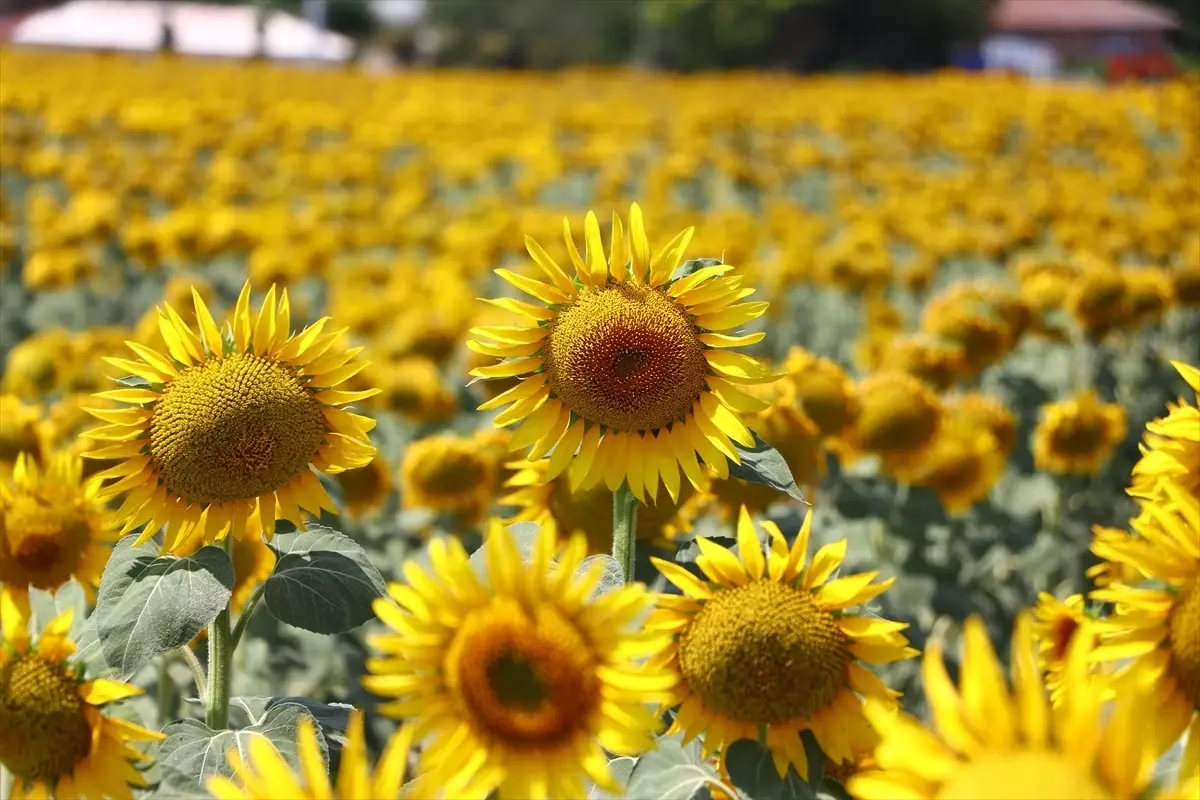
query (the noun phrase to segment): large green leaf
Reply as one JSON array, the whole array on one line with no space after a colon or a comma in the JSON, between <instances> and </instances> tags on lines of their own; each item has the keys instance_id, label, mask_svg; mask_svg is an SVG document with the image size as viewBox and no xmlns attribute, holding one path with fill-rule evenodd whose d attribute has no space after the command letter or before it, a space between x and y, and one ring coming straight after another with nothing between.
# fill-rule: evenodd
<instances>
[{"instance_id":1,"label":"large green leaf","mask_svg":"<svg viewBox=\"0 0 1200 800\"><path fill-rule=\"evenodd\" d=\"M97 636L106 662L123 677L129 677L156 656L187 644L228 605L234 583L234 568L228 555L220 548L208 546L187 557L157 556L153 549L132 546L135 537L129 536L120 542L110 557L101 579L94 616Z\"/></svg>"},{"instance_id":2,"label":"large green leaf","mask_svg":"<svg viewBox=\"0 0 1200 800\"><path fill-rule=\"evenodd\" d=\"M263 594L269 613L281 622L316 633L334 634L352 630L373 617L372 602L386 591L382 576L361 546L340 532L315 525L305 532L277 535L270 545L279 557L274 572L266 582Z\"/></svg>"},{"instance_id":3,"label":"large green leaf","mask_svg":"<svg viewBox=\"0 0 1200 800\"><path fill-rule=\"evenodd\" d=\"M174 797L180 793L205 795L207 780L216 775L231 775L232 771L227 762L227 753L235 749L245 759L249 741L256 736L265 737L294 769L298 765L297 744L297 726L301 720L313 718L305 706L295 703L285 703L268 708L258 724L237 730L214 731L201 722L189 719L175 721L165 727L167 738L159 747L157 759L162 778L158 794ZM328 764L328 751L321 737L317 737L323 762Z\"/></svg>"},{"instance_id":4,"label":"large green leaf","mask_svg":"<svg viewBox=\"0 0 1200 800\"><path fill-rule=\"evenodd\" d=\"M813 800L816 796L815 788L801 780L794 770L790 768L784 778L780 777L773 761L770 750L753 740L738 740L727 748L725 763L730 779L736 788L744 795L755 800ZM810 775L820 775L823 768L822 760L818 754L818 763L814 763L810 752Z\"/></svg>"},{"instance_id":5,"label":"large green leaf","mask_svg":"<svg viewBox=\"0 0 1200 800\"><path fill-rule=\"evenodd\" d=\"M709 788L721 788L732 796L736 794L733 788L725 785L715 771L702 757L699 743L695 740L683 746L678 736L659 739L657 749L638 758L631 771L626 786L626 796L640 800L688 800L702 796Z\"/></svg>"},{"instance_id":6,"label":"large green leaf","mask_svg":"<svg viewBox=\"0 0 1200 800\"><path fill-rule=\"evenodd\" d=\"M729 463L730 476L747 481L765 485L784 493L802 503L807 503L782 455L755 435L755 445L751 448L736 445L742 464Z\"/></svg>"}]
</instances>

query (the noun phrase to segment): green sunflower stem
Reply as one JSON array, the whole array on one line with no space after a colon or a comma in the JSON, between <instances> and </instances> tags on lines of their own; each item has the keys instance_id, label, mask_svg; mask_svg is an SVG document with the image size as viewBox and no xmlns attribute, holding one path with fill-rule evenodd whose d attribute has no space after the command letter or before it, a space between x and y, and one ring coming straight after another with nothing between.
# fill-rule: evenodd
<instances>
[{"instance_id":1,"label":"green sunflower stem","mask_svg":"<svg viewBox=\"0 0 1200 800\"><path fill-rule=\"evenodd\" d=\"M230 678L233 644L230 625L231 610L228 604L209 626L209 672L207 684L206 725L213 730L224 730L228 728L230 693ZM230 548L230 536L226 536L220 544L228 553Z\"/></svg>"},{"instance_id":2,"label":"green sunflower stem","mask_svg":"<svg viewBox=\"0 0 1200 800\"><path fill-rule=\"evenodd\" d=\"M612 555L622 568L626 583L633 582L638 502L627 483L623 482L613 495L613 544Z\"/></svg>"}]
</instances>

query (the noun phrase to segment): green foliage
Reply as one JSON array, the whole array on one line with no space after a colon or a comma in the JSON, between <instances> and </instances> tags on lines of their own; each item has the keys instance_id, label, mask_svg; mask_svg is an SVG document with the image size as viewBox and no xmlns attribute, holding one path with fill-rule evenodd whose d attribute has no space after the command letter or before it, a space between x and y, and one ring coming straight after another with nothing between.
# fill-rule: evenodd
<instances>
[{"instance_id":1,"label":"green foliage","mask_svg":"<svg viewBox=\"0 0 1200 800\"><path fill-rule=\"evenodd\" d=\"M677 735L672 737L663 737L658 740L658 749L637 758L626 784L626 796L643 800L690 800L707 796L711 788L721 789L732 796L735 791L723 783L711 764L703 758L699 741L694 740L686 745L681 744L681 737Z\"/></svg>"},{"instance_id":2,"label":"green foliage","mask_svg":"<svg viewBox=\"0 0 1200 800\"><path fill-rule=\"evenodd\" d=\"M155 657L187 644L227 606L234 583L234 568L229 556L220 548L208 546L188 557L156 556L155 551L144 547L132 547L133 536L124 539L117 545L103 573L94 614L98 638L106 662L122 676L130 676Z\"/></svg>"},{"instance_id":3,"label":"green foliage","mask_svg":"<svg viewBox=\"0 0 1200 800\"><path fill-rule=\"evenodd\" d=\"M751 482L765 485L784 493L803 504L807 503L782 455L755 435L755 445L750 448L734 443L741 458L741 464L729 463L729 469L732 477Z\"/></svg>"},{"instance_id":4,"label":"green foliage","mask_svg":"<svg viewBox=\"0 0 1200 800\"><path fill-rule=\"evenodd\" d=\"M204 787L208 779L216 775L232 775L232 770L227 761L226 752L235 749L245 759L249 741L256 736L266 737L289 763L298 763L297 746L297 726L302 719L314 719L304 704L287 702L269 707L263 715L249 726L236 730L214 731L198 720L184 719L170 723L164 730L168 737L158 748L158 764L162 779L158 793L168 796L208 796ZM328 750L322 738L317 737L323 760L328 761Z\"/></svg>"},{"instance_id":5,"label":"green foliage","mask_svg":"<svg viewBox=\"0 0 1200 800\"><path fill-rule=\"evenodd\" d=\"M386 591L382 576L362 547L340 532L314 525L302 533L276 535L271 545L278 557L275 570L265 583L264 596L269 613L281 622L316 633L333 634L352 630L373 617L372 602Z\"/></svg>"}]
</instances>

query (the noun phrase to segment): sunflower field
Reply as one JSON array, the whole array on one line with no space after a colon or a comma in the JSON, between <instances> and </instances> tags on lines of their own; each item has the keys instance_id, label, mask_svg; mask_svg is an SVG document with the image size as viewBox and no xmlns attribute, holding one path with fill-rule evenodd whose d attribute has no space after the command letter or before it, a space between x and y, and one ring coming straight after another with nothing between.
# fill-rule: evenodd
<instances>
[{"instance_id":1,"label":"sunflower field","mask_svg":"<svg viewBox=\"0 0 1200 800\"><path fill-rule=\"evenodd\" d=\"M790 799L1200 797L1200 83L1100 86L975 75L804 77L739 72L697 76L577 69L554 73L369 71L0 49L0 797Z\"/></svg>"}]
</instances>

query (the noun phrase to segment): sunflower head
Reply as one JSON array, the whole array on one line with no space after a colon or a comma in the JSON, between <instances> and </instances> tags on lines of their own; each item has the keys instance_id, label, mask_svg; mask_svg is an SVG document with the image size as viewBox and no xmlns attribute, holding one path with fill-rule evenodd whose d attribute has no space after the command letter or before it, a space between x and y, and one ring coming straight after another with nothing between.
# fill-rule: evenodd
<instances>
[{"instance_id":1,"label":"sunflower head","mask_svg":"<svg viewBox=\"0 0 1200 800\"><path fill-rule=\"evenodd\" d=\"M1037 644L1039 666L1043 673L1052 700L1056 705L1061 703L1068 652L1076 635L1087 635L1096 640L1097 626L1090 625L1083 595L1075 594L1063 600L1043 591L1031 612L1033 623L1033 636Z\"/></svg>"},{"instance_id":2,"label":"sunflower head","mask_svg":"<svg viewBox=\"0 0 1200 800\"><path fill-rule=\"evenodd\" d=\"M679 705L670 733L682 731L686 742L704 732L704 752L722 751L736 739L765 737L780 776L791 766L807 777L807 760L799 734L810 729L831 763L851 762L874 742L858 694L893 705L895 696L862 662L884 663L916 655L901 632L907 625L853 611L889 588L895 579L873 582L879 573L871 572L828 580L840 567L846 548L845 540L823 547L807 562L811 512L791 547L773 523L761 523L769 535L766 551L746 509L741 510L737 528L738 556L702 537L698 538L700 578L675 563L651 558L658 570L682 591L682 595L661 595L646 630L670 634L673 644L652 660L675 672L680 678L672 702Z\"/></svg>"},{"instance_id":3,"label":"sunflower head","mask_svg":"<svg viewBox=\"0 0 1200 800\"><path fill-rule=\"evenodd\" d=\"M379 509L394 490L393 467L385 460L377 456L365 466L338 473L335 477L340 487L350 516L359 517Z\"/></svg>"},{"instance_id":4,"label":"sunflower head","mask_svg":"<svg viewBox=\"0 0 1200 800\"><path fill-rule=\"evenodd\" d=\"M1124 305L1127 289L1127 278L1122 271L1104 262L1088 260L1072 284L1065 301L1065 308L1081 329L1094 340L1102 338L1119 324L1124 315Z\"/></svg>"},{"instance_id":5,"label":"sunflower head","mask_svg":"<svg viewBox=\"0 0 1200 800\"><path fill-rule=\"evenodd\" d=\"M917 460L935 442L943 413L942 403L933 391L917 378L902 372L891 371L875 373L860 381L855 390L860 409L852 436L856 450L880 454L898 470L903 464Z\"/></svg>"},{"instance_id":6,"label":"sunflower head","mask_svg":"<svg viewBox=\"0 0 1200 800\"><path fill-rule=\"evenodd\" d=\"M8 351L3 370L3 389L19 397L38 398L51 394L60 387L63 374L69 366L62 363L62 353L70 345L70 334L61 328L38 332L18 342Z\"/></svg>"},{"instance_id":7,"label":"sunflower head","mask_svg":"<svg viewBox=\"0 0 1200 800\"><path fill-rule=\"evenodd\" d=\"M1143 693L1121 696L1110 710L1106 685L1089 671L1092 637L1075 636L1067 654L1061 704L1052 708L1039 671L1031 619L1026 611L1018 619L1012 647L1012 689L1007 684L981 618L973 616L966 622L959 685L956 690L945 668L940 645L931 642L924 654L923 683L937 731L906 715L868 703L867 712L881 739L873 752L877 768L852 777L847 788L854 797L864 800L890 800L894 797L1003 799L1056 797L1089 800L1139 796L1149 785L1155 760L1160 753L1151 734L1155 719Z\"/></svg>"},{"instance_id":8,"label":"sunflower head","mask_svg":"<svg viewBox=\"0 0 1200 800\"><path fill-rule=\"evenodd\" d=\"M739 386L773 381L778 377L753 359L732 349L760 342L764 334L726 335L765 313L767 302L738 303L753 292L731 266L713 261L683 276L675 273L694 231L684 230L659 251L652 253L637 204L630 211L628 238L619 217L614 216L609 252L605 253L596 216L589 212L585 221L586 254L579 254L566 219L562 235L574 273L570 276L533 238L525 238L528 252L548 282L502 269L497 274L521 291L544 303L540 306L505 298L491 302L519 317L515 325L473 327L472 351L504 361L470 372L479 379L521 378L521 383L480 406L484 410L508 406L495 420L497 427L524 421L511 442L514 449L530 448L528 459L537 461L552 451L548 479L571 468L575 485L585 488L604 482L611 492L626 481L636 498L655 497L660 484L677 499L682 475L697 489L703 477L698 459L725 477L729 461L741 461L734 444L750 447L754 440L739 414L759 407Z\"/></svg>"},{"instance_id":9,"label":"sunflower head","mask_svg":"<svg viewBox=\"0 0 1200 800\"><path fill-rule=\"evenodd\" d=\"M1105 403L1089 388L1068 400L1043 406L1038 426L1034 433L1034 457L1038 467L1055 473L1094 474L1107 461L1117 444L1125 437L1127 426L1124 407L1117 403Z\"/></svg>"},{"instance_id":10,"label":"sunflower head","mask_svg":"<svg viewBox=\"0 0 1200 800\"><path fill-rule=\"evenodd\" d=\"M612 494L603 485L573 492L565 475L546 481L546 461L535 462L519 461L508 464L513 474L506 484L510 493L500 499L501 504L519 509L511 521L533 521L556 530L561 537L580 532L587 538L589 554L610 553L612 548L613 514ZM689 484L683 484L677 500L665 495L638 507L637 537L640 541L659 546L669 546L680 534L690 532L697 513L706 496L705 491L698 492Z\"/></svg>"},{"instance_id":11,"label":"sunflower head","mask_svg":"<svg viewBox=\"0 0 1200 800\"><path fill-rule=\"evenodd\" d=\"M1007 457L990 430L950 417L940 428L933 444L918 464L909 464L903 474L909 482L929 488L937 495L948 514L959 514L968 510L977 502L985 498L992 487L1004 472Z\"/></svg>"},{"instance_id":12,"label":"sunflower head","mask_svg":"<svg viewBox=\"0 0 1200 800\"><path fill-rule=\"evenodd\" d=\"M580 569L588 547L582 534L560 539L548 526L541 529L527 563L523 563L514 539L501 524L493 520L485 540L486 578L477 574L458 540L439 537L430 543L430 568L406 563L407 585L392 584L389 598L376 601L376 612L391 631L369 640L383 655L369 660L365 688L393 700L380 706L381 713L399 716L425 739L420 765L423 777L451 797L484 797L498 790L501 796L537 798L583 796L584 777L604 787L614 787L605 752L631 755L652 748L658 719L647 705L667 698L675 677L640 660L663 647L664 636L639 630L636 623L653 601L643 586L633 583L593 598L603 565L599 563Z\"/></svg>"},{"instance_id":13,"label":"sunflower head","mask_svg":"<svg viewBox=\"0 0 1200 800\"><path fill-rule=\"evenodd\" d=\"M364 368L355 358L362 348L337 348L345 330L324 333L327 317L290 336L290 305L285 290L277 300L273 286L256 315L250 311L250 286L244 285L224 336L197 291L192 294L198 333L168 304L158 311L165 354L132 341L127 343L139 361L107 357L108 363L139 378L145 385L103 392L98 397L129 405L122 410L93 409L92 414L110 424L86 434L107 445L88 456L124 460L100 475L117 481L105 489L105 496L126 494L121 510L126 532L144 525L139 541L145 541L164 526L168 526L167 551L186 540L198 526L209 543L228 533L241 537L248 517L257 510L269 539L279 517L303 525L304 513L338 512L313 470L334 474L368 464L375 453L366 436L375 421L338 408L374 395L375 391L349 392L335 388Z\"/></svg>"},{"instance_id":14,"label":"sunflower head","mask_svg":"<svg viewBox=\"0 0 1200 800\"><path fill-rule=\"evenodd\" d=\"M1158 267L1129 268L1124 270L1126 282L1122 316L1119 326L1127 330L1133 330L1142 325L1159 321L1173 301L1173 288L1168 270Z\"/></svg>"},{"instance_id":15,"label":"sunflower head","mask_svg":"<svg viewBox=\"0 0 1200 800\"><path fill-rule=\"evenodd\" d=\"M373 371L370 377L376 381L381 390L379 405L396 413L408 421L417 424L433 424L445 422L458 414L458 402L454 395L445 385L436 364L424 357L413 356L380 365L377 371Z\"/></svg>"},{"instance_id":16,"label":"sunflower head","mask_svg":"<svg viewBox=\"0 0 1200 800\"><path fill-rule=\"evenodd\" d=\"M928 303L922 314L921 327L926 333L960 346L970 375L977 375L984 369L1000 361L1015 347L1028 321L1021 313L1021 306L1013 305L1008 298L987 287L959 283Z\"/></svg>"},{"instance_id":17,"label":"sunflower head","mask_svg":"<svg viewBox=\"0 0 1200 800\"><path fill-rule=\"evenodd\" d=\"M76 649L68 637L73 615L70 610L51 620L34 643L28 628L28 619L6 586L0 593L0 620L4 642L0 649L0 711L4 716L0 731L0 761L15 778L14 797L129 796L129 787L147 785L134 763L148 758L128 742L162 740L165 736L128 722L104 716L100 708L111 702L142 693L132 685L104 679L83 681L69 659Z\"/></svg>"},{"instance_id":18,"label":"sunflower head","mask_svg":"<svg viewBox=\"0 0 1200 800\"><path fill-rule=\"evenodd\" d=\"M1021 297L1033 308L1041 312L1056 310L1062 307L1077 273L1077 269L1071 262L1064 260L1037 258L1026 258L1016 261L1016 273Z\"/></svg>"},{"instance_id":19,"label":"sunflower head","mask_svg":"<svg viewBox=\"0 0 1200 800\"><path fill-rule=\"evenodd\" d=\"M938 391L945 391L954 385L960 377L970 374L972 369L968 363L963 345L957 342L944 340L922 333L890 337L877 363L877 368L886 370L890 369L908 373L922 380Z\"/></svg>"},{"instance_id":20,"label":"sunflower head","mask_svg":"<svg viewBox=\"0 0 1200 800\"><path fill-rule=\"evenodd\" d=\"M92 597L117 535L116 521L98 497L99 480L82 478L82 459L72 453L60 452L53 455L45 469L40 469L32 457L21 454L11 469L0 470L0 582L17 597L25 597L30 588L53 592L74 576Z\"/></svg>"},{"instance_id":21,"label":"sunflower head","mask_svg":"<svg viewBox=\"0 0 1200 800\"><path fill-rule=\"evenodd\" d=\"M815 424L823 437L838 437L850 430L854 424L859 410L859 405L852 381L841 367L828 359L816 356L798 347L794 347L789 350L784 366L794 388L794 405Z\"/></svg>"},{"instance_id":22,"label":"sunflower head","mask_svg":"<svg viewBox=\"0 0 1200 800\"><path fill-rule=\"evenodd\" d=\"M947 420L960 420L974 427L985 429L992 434L1001 453L1007 455L1016 443L1017 423L1013 412L997 399L991 396L976 392L967 392L950 397L944 401Z\"/></svg>"},{"instance_id":23,"label":"sunflower head","mask_svg":"<svg viewBox=\"0 0 1200 800\"><path fill-rule=\"evenodd\" d=\"M1155 498L1163 481L1173 481L1193 496L1200 498L1200 410L1195 403L1182 401L1178 404L1168 404L1169 416L1148 423L1141 458L1133 469L1130 495L1149 499ZM1194 392L1200 395L1200 369L1180 362L1172 362Z\"/></svg>"},{"instance_id":24,"label":"sunflower head","mask_svg":"<svg viewBox=\"0 0 1200 800\"><path fill-rule=\"evenodd\" d=\"M417 440L407 448L400 470L401 498L407 508L426 508L460 515L466 523L478 521L486 513L493 496L495 463L469 438L452 435L440 435Z\"/></svg>"},{"instance_id":25,"label":"sunflower head","mask_svg":"<svg viewBox=\"0 0 1200 800\"><path fill-rule=\"evenodd\" d=\"M45 453L45 445L39 424L42 414L40 407L27 405L15 394L0 394L0 466L12 466L20 454L24 453L31 456L40 464Z\"/></svg>"}]
</instances>

